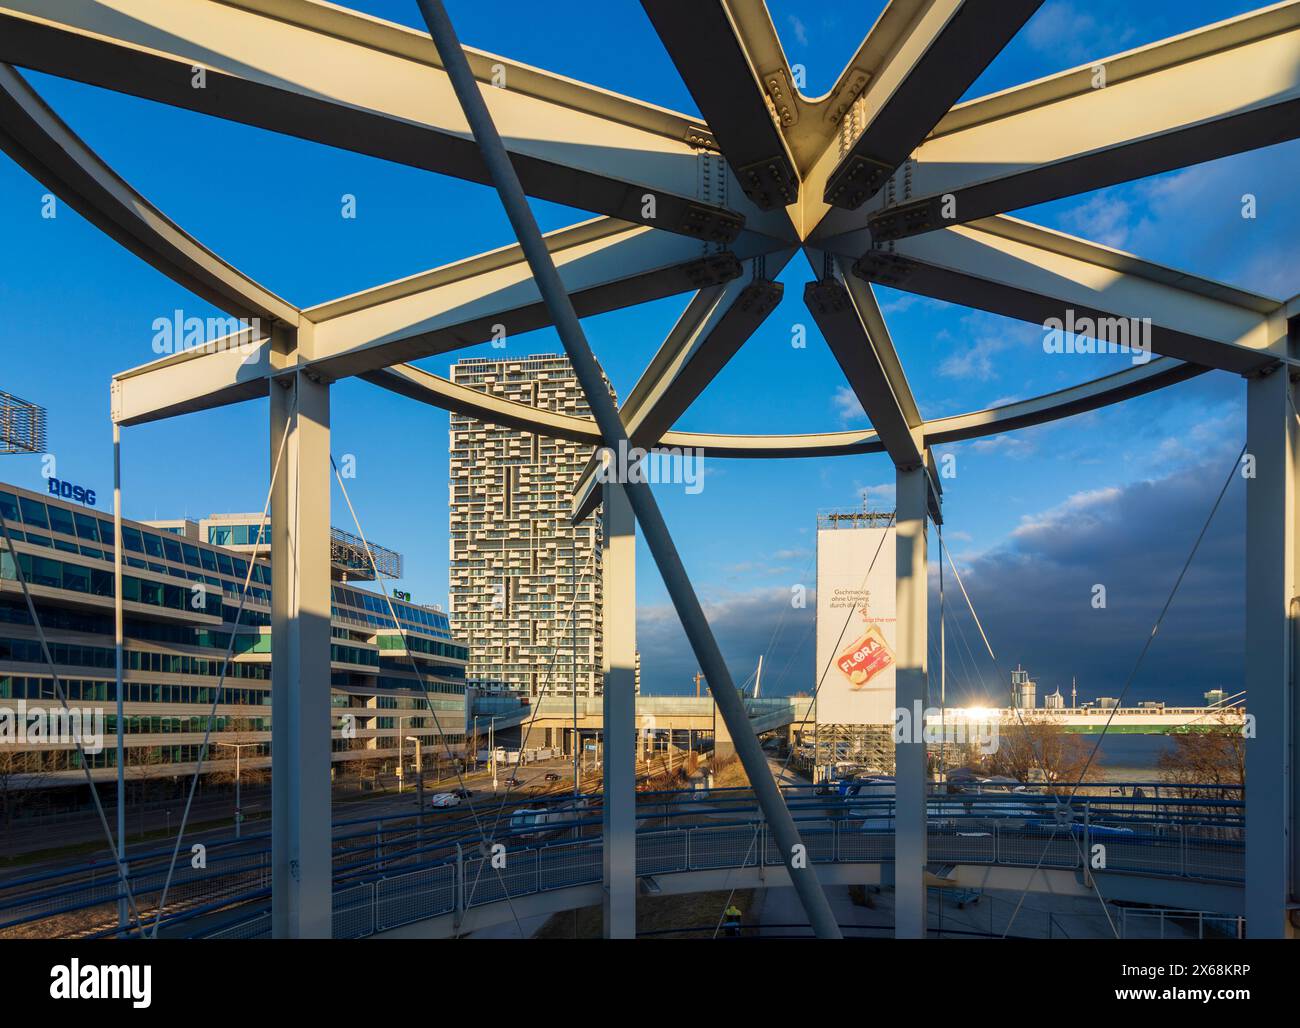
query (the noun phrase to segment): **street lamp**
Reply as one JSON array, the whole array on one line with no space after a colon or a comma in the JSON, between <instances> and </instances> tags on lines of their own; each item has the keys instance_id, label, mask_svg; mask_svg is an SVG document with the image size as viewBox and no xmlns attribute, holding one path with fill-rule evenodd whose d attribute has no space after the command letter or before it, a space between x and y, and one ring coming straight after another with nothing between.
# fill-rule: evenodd
<instances>
[{"instance_id":1,"label":"street lamp","mask_svg":"<svg viewBox=\"0 0 1300 1028\"><path fill-rule=\"evenodd\" d=\"M404 737L413 743L416 760L417 790L417 848L422 845L423 823L425 806L424 801L422 756L422 745L419 737L413 735Z\"/></svg>"},{"instance_id":2,"label":"street lamp","mask_svg":"<svg viewBox=\"0 0 1300 1028\"><path fill-rule=\"evenodd\" d=\"M403 790L404 779L403 754L403 746L402 723L407 720L412 720L419 715L399 715L396 719L398 723L397 727L398 733L398 759L397 763L398 791L400 795ZM417 766L419 762L419 754L417 748ZM415 738L409 736L405 738Z\"/></svg>"},{"instance_id":3,"label":"street lamp","mask_svg":"<svg viewBox=\"0 0 1300 1028\"><path fill-rule=\"evenodd\" d=\"M489 716L489 759L492 778L492 786L494 793L497 791L498 785L496 752L494 740L494 733L495 721L500 715ZM482 716L474 716L475 735L477 738L477 725Z\"/></svg>"},{"instance_id":4,"label":"street lamp","mask_svg":"<svg viewBox=\"0 0 1300 1028\"><path fill-rule=\"evenodd\" d=\"M489 749L492 778L492 786L494 795L498 788L497 763L497 759L494 733L496 716L492 716L489 721Z\"/></svg>"},{"instance_id":5,"label":"street lamp","mask_svg":"<svg viewBox=\"0 0 1300 1028\"><path fill-rule=\"evenodd\" d=\"M235 782L236 790L235 807L235 838L239 839L241 835L241 826L243 818L241 800L241 757L242 749L261 745L257 743L247 743L241 744L217 741L213 745L235 748L236 754L236 775Z\"/></svg>"}]
</instances>

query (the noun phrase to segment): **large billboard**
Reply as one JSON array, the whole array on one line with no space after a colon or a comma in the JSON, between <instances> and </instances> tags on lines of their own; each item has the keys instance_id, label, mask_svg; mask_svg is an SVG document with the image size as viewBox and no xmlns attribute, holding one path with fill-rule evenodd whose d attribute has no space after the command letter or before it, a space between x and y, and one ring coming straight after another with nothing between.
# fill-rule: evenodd
<instances>
[{"instance_id":1,"label":"large billboard","mask_svg":"<svg viewBox=\"0 0 1300 1028\"><path fill-rule=\"evenodd\" d=\"M823 724L852 725L892 725L894 720L896 663L896 547L893 528L859 527L820 528L817 539L817 603L815 684L820 683L816 704L816 720Z\"/></svg>"}]
</instances>

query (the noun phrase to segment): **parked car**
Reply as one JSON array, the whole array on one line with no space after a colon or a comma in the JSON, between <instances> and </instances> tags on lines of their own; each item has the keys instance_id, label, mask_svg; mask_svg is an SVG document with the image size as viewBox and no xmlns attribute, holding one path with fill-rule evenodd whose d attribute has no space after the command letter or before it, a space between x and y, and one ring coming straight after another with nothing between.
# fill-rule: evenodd
<instances>
[{"instance_id":1,"label":"parked car","mask_svg":"<svg viewBox=\"0 0 1300 1028\"><path fill-rule=\"evenodd\" d=\"M436 794L430 798L427 804L428 808L447 808L459 806L462 801L462 797L452 792L445 792Z\"/></svg>"}]
</instances>

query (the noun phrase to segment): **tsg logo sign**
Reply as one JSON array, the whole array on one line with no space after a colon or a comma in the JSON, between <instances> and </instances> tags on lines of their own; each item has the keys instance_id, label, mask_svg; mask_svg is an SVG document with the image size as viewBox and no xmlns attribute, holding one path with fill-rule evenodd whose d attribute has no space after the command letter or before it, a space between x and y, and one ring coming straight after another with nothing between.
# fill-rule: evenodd
<instances>
[{"instance_id":1,"label":"tsg logo sign","mask_svg":"<svg viewBox=\"0 0 1300 1028\"><path fill-rule=\"evenodd\" d=\"M47 480L48 484L48 494L92 506L96 505L96 495L94 490L88 490L83 487L52 477Z\"/></svg>"}]
</instances>

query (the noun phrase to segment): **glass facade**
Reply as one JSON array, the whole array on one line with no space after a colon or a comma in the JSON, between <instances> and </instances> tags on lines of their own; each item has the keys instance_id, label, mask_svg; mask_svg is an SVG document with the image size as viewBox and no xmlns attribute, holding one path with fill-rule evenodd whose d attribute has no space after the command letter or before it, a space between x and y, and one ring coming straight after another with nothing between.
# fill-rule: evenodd
<instances>
[{"instance_id":1,"label":"glass facade","mask_svg":"<svg viewBox=\"0 0 1300 1028\"><path fill-rule=\"evenodd\" d=\"M128 763L138 774L168 776L191 771L211 717L214 743L238 737L248 769L269 762L271 697L270 562L220 547L256 544L256 525L209 526L206 539L196 537L196 524L174 529L123 521L123 599L126 605L123 696ZM58 705L58 694L18 582L19 573L31 588L61 688L69 704L101 706L107 733L116 731L115 650L113 644L113 524L90 509L0 484L0 507L13 542L13 552L0 538L0 705L22 702ZM331 703L352 721L346 738L341 737L342 722L335 723L334 761L393 758L398 751L398 734L420 734L432 748L463 743L466 647L453 640L445 612L337 582L332 589L331 660ZM43 785L81 781L78 753L64 746L40 751ZM111 776L117 758L109 746L86 762ZM228 762L229 751L214 749L204 765L217 770ZM431 703L438 717L418 717ZM247 580L249 592L241 612L239 600ZM399 723L393 711L413 711Z\"/></svg>"}]
</instances>

